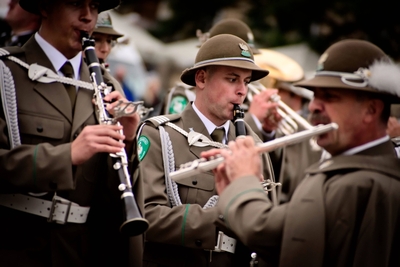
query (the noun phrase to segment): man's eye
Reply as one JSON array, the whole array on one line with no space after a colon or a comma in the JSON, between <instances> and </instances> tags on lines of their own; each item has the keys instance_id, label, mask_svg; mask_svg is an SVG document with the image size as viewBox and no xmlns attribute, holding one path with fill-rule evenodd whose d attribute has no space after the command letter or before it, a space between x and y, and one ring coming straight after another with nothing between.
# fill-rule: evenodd
<instances>
[{"instance_id":1,"label":"man's eye","mask_svg":"<svg viewBox=\"0 0 400 267\"><path fill-rule=\"evenodd\" d=\"M93 2L95 3L91 3L91 8L94 9L98 10L99 6L99 3L97 2Z\"/></svg>"}]
</instances>

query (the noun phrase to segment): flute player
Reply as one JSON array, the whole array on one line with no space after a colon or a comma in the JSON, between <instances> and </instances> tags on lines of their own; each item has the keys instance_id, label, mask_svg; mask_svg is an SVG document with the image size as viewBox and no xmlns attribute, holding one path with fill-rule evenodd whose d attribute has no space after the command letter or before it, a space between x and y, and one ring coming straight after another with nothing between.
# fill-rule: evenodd
<instances>
[{"instance_id":1,"label":"flute player","mask_svg":"<svg viewBox=\"0 0 400 267\"><path fill-rule=\"evenodd\" d=\"M226 231L235 233L242 241L273 266L287 267L294 266L316 267L321 266L335 267L348 266L358 267L381 266L400 266L400 256L398 252L400 248L400 162L396 155L386 129L391 103L398 103L400 99L399 69L382 50L370 42L350 39L337 42L331 46L321 55L315 77L297 84L314 91L314 99L309 103L312 124L335 122L339 125L339 130L319 136L316 142L331 155L327 159L306 169L305 178L296 189L290 201L274 208L260 187L257 178L260 174L258 170L259 158L251 139L242 139L229 144L230 151L209 151L202 154L205 158L220 153L225 157L225 161L215 169L216 186L220 196L217 206L220 215L217 225ZM247 165L237 164L246 160Z\"/></svg>"}]
</instances>

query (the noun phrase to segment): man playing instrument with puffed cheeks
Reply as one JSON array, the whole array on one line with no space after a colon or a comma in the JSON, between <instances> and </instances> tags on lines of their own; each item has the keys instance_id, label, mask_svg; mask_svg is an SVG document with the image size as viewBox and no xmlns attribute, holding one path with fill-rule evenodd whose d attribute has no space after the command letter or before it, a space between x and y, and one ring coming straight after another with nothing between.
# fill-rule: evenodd
<instances>
[{"instance_id":1,"label":"man playing instrument with puffed cheeks","mask_svg":"<svg viewBox=\"0 0 400 267\"><path fill-rule=\"evenodd\" d=\"M330 153L331 158L311 166L306 171L306 177L295 190L290 202L273 208L258 182L260 160L254 142L249 138L230 143L228 150L206 152L201 155L207 157L220 153L226 160L215 169L216 179L216 186L220 196L217 206L220 216L217 225L225 230L234 232L242 241L273 266L288 267L296 266L373 267L400 266L400 161L396 156L393 145L385 130L390 112L390 105L400 101L400 70L381 49L366 41L349 39L337 42L328 48L319 61L318 70L314 78L299 82L298 85L314 91L314 98L309 105L312 125L336 122L340 129L322 135L317 138L317 143ZM247 165L237 164L246 160Z\"/></svg>"},{"instance_id":2,"label":"man playing instrument with puffed cheeks","mask_svg":"<svg viewBox=\"0 0 400 267\"><path fill-rule=\"evenodd\" d=\"M40 14L42 21L40 29L23 47L9 47L1 50L2 106L0 113L0 210L1 224L0 263L5 266L141 266L143 241L143 235L131 237L123 236L119 229L124 220L124 208L120 200L121 192L117 189L120 181L117 171L113 169L110 153L117 153L125 149L128 159L128 168L132 178L133 190L139 209L143 209L142 182L133 174L137 167L135 135L140 119L138 113L119 119L121 125L100 125L95 113L96 108L93 104L93 90L88 67L82 59L82 31L92 33L99 12L119 6L120 0L20 0L21 7L31 13ZM117 100L127 102L120 88L114 80L104 77L104 82L113 86L115 90L105 96L104 101L111 102L106 108L113 115ZM65 83L61 68L68 65L72 66L74 85L70 95L66 89L72 87ZM44 72L32 70L39 68L52 75L42 76Z\"/></svg>"},{"instance_id":3,"label":"man playing instrument with puffed cheeks","mask_svg":"<svg viewBox=\"0 0 400 267\"><path fill-rule=\"evenodd\" d=\"M218 198L214 183L214 178L211 172L191 174L176 181L172 180L169 174L179 168L180 165L199 159L201 152L216 147L224 147L227 142L236 138L235 127L232 123L234 104L242 104L248 89L248 83L266 76L269 72L259 68L254 62L254 58L248 44L241 38L228 34L220 34L209 39L199 48L194 66L183 71L181 81L196 88L196 99L185 107L182 113L153 117L144 122L142 131L138 133L140 168L140 175L144 181L144 189L146 218L150 224L146 237L143 266L171 266L213 267L244 266L249 264L251 252L232 237L220 231L214 224L218 214L214 204ZM263 159L264 179L272 179L273 170L267 152ZM259 142L261 141L246 123L246 133Z\"/></svg>"}]
</instances>

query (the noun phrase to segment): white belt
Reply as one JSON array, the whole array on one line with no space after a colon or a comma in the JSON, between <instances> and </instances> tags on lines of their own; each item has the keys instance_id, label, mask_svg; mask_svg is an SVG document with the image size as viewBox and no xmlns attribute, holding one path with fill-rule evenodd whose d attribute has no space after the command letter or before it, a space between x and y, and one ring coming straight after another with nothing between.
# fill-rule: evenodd
<instances>
[{"instance_id":1,"label":"white belt","mask_svg":"<svg viewBox=\"0 0 400 267\"><path fill-rule=\"evenodd\" d=\"M55 194L52 201L45 200L37 198L32 196L20 194L0 194L0 205L10 208L47 218L48 222L53 222L64 224L67 222L72 223L85 223L90 209L90 207L82 207L77 204L70 201L66 199L60 197Z\"/></svg>"},{"instance_id":2,"label":"white belt","mask_svg":"<svg viewBox=\"0 0 400 267\"><path fill-rule=\"evenodd\" d=\"M226 235L221 231L219 231L218 236L217 244L215 247L214 252L228 252L233 253L235 252L236 242L237 242L236 239L230 237Z\"/></svg>"}]
</instances>

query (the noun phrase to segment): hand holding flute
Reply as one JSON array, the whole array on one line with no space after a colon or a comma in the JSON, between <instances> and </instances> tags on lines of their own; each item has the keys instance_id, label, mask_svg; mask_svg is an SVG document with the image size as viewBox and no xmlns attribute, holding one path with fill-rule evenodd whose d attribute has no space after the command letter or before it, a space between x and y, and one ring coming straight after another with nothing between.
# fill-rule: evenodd
<instances>
[{"instance_id":1,"label":"hand holding flute","mask_svg":"<svg viewBox=\"0 0 400 267\"><path fill-rule=\"evenodd\" d=\"M213 149L202 153L201 156L205 159L210 159L208 166L202 166L203 172L207 168L212 169L215 175L217 192L221 194L226 187L233 181L245 176L255 176L262 179L262 174L260 171L261 161L259 153L268 152L280 147L299 142L307 138L325 133L337 129L338 125L335 123L331 123L326 125L321 125L315 126L310 129L287 136L279 138L269 142L264 143L260 145L255 145L253 138L247 136L244 138L240 138L228 144L229 149ZM206 161L202 160L197 166L201 164L207 165Z\"/></svg>"},{"instance_id":2,"label":"hand holding flute","mask_svg":"<svg viewBox=\"0 0 400 267\"><path fill-rule=\"evenodd\" d=\"M245 137L236 139L236 141L228 144L229 149L213 149L204 152L200 155L205 158L213 157L219 155L224 158L223 164L219 164L213 171L216 179L216 190L220 195L230 183L235 180L245 176L255 176L262 180L261 164L262 165L260 153L258 147L255 145L254 140L251 136L245 136Z\"/></svg>"},{"instance_id":3,"label":"hand holding flute","mask_svg":"<svg viewBox=\"0 0 400 267\"><path fill-rule=\"evenodd\" d=\"M278 148L297 143L301 142L314 136L320 135L330 131L338 129L338 125L335 123L331 123L326 125L319 125L311 127L310 129L299 132L263 143L261 145L257 145L257 149L259 153L268 152L272 151ZM216 154L213 158L211 155L202 157L202 158L182 165L179 170L170 173L170 178L177 181L182 178L185 178L195 174L212 170L225 160L221 155ZM243 163L248 161L244 161Z\"/></svg>"}]
</instances>

